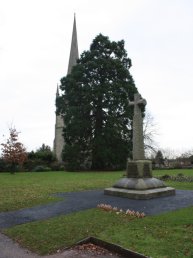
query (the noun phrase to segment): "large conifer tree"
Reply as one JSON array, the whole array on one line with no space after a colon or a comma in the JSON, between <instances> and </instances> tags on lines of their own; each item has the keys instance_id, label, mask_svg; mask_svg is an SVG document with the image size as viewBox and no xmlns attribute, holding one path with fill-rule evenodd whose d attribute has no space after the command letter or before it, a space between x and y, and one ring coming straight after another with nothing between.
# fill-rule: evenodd
<instances>
[{"instance_id":1,"label":"large conifer tree","mask_svg":"<svg viewBox=\"0 0 193 258\"><path fill-rule=\"evenodd\" d=\"M131 61L127 56L126 50L124 48L124 41L112 42L106 37L100 34L93 40L89 51L83 52L75 67L73 67L71 74L61 79L61 87L62 95L56 100L57 112L64 117L64 130L65 146L63 152L63 158L67 165L67 169L80 169L85 167L90 164L92 169L118 169L125 167L126 159L131 153L131 132L132 110L128 104L128 99L132 100L134 95L137 91L132 77L129 71L131 65Z\"/></svg>"}]
</instances>

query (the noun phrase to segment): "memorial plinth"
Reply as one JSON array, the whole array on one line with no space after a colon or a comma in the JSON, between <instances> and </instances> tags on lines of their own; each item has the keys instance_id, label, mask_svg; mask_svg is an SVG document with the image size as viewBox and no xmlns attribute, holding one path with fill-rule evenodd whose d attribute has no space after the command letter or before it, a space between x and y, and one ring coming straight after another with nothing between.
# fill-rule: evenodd
<instances>
[{"instance_id":1,"label":"memorial plinth","mask_svg":"<svg viewBox=\"0 0 193 258\"><path fill-rule=\"evenodd\" d=\"M104 190L104 194L130 198L131 199L149 199L164 196L175 195L175 189L170 187L165 186L165 184L161 180L152 177L152 165L151 161L144 159L144 154L143 131L143 121L141 111L141 106L146 105L146 101L138 94L135 94L134 98L134 102L130 102L129 104L134 106L133 131L133 160L128 160L127 165L126 176L122 178L114 184L112 188L107 188Z\"/></svg>"},{"instance_id":2,"label":"memorial plinth","mask_svg":"<svg viewBox=\"0 0 193 258\"><path fill-rule=\"evenodd\" d=\"M127 166L126 176L117 181L111 188L107 188L104 190L104 194L109 195L124 197L131 199L149 199L153 198L166 196L175 195L175 189L170 187L165 186L164 182L156 178L152 177L152 166L151 161L145 160L139 160L137 161L128 161Z\"/></svg>"}]
</instances>

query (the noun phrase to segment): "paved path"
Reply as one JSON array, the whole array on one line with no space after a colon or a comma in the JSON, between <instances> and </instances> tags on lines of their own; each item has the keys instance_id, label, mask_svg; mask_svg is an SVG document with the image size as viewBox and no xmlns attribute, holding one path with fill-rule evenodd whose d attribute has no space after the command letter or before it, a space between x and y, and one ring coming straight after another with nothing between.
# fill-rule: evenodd
<instances>
[{"instance_id":1,"label":"paved path","mask_svg":"<svg viewBox=\"0 0 193 258\"><path fill-rule=\"evenodd\" d=\"M33 253L26 249L22 248L16 243L14 242L6 236L2 234L0 234L0 258L97 258L95 257L102 258L118 258L118 256L114 254L108 253L104 255L99 255L99 256L94 253L89 252L85 251L79 251L75 249L72 249L66 250L61 253L57 253L52 255L44 256L40 256L34 253Z\"/></svg>"},{"instance_id":2,"label":"paved path","mask_svg":"<svg viewBox=\"0 0 193 258\"><path fill-rule=\"evenodd\" d=\"M189 206L193 206L193 191L183 190L177 190L175 196L171 196L158 198L147 200L133 200L125 198L104 195L102 190L95 190L91 191L74 192L66 193L60 193L55 195L64 198L64 200L44 205L41 205L30 208L19 210L18 211L4 212L0 213L0 229L12 227L12 226L25 223L39 220L46 219L60 215L67 214L77 211L84 210L96 207L98 204L103 203L112 205L125 210L130 209L141 212L144 212L148 215L153 215L161 213L178 209Z\"/></svg>"},{"instance_id":3,"label":"paved path","mask_svg":"<svg viewBox=\"0 0 193 258\"><path fill-rule=\"evenodd\" d=\"M6 236L2 234L0 234L0 258L34 258L39 257L38 255L34 254L33 254L26 249L21 248L18 244L14 242Z\"/></svg>"}]
</instances>

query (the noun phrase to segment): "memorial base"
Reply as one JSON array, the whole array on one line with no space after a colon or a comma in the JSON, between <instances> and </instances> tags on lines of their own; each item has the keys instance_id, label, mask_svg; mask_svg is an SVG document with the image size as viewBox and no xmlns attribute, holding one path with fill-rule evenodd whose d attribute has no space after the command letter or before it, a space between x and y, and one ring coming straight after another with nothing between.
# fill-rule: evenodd
<instances>
[{"instance_id":1,"label":"memorial base","mask_svg":"<svg viewBox=\"0 0 193 258\"><path fill-rule=\"evenodd\" d=\"M110 195L114 196L123 197L130 199L139 199L137 200L144 199L150 199L160 197L175 195L175 189L171 187L157 188L153 189L141 190L136 190L124 189L112 187L111 188L107 188L104 190L104 194L106 195Z\"/></svg>"},{"instance_id":2,"label":"memorial base","mask_svg":"<svg viewBox=\"0 0 193 258\"><path fill-rule=\"evenodd\" d=\"M145 160L140 160L132 161L128 160L127 166L126 177L124 177L119 180L110 188L108 188L104 190L104 194L109 195L124 197L132 199L149 199L153 198L166 196L175 195L175 189L170 187L167 187L164 183L164 182L156 178L152 177L152 165L151 161Z\"/></svg>"}]
</instances>

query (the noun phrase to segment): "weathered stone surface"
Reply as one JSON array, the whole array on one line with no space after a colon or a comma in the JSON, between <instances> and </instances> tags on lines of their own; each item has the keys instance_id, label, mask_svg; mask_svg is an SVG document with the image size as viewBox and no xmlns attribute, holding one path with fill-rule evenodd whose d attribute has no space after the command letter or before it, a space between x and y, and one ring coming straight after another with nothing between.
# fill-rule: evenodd
<instances>
[{"instance_id":1,"label":"weathered stone surface","mask_svg":"<svg viewBox=\"0 0 193 258\"><path fill-rule=\"evenodd\" d=\"M163 181L160 180L152 177L152 166L151 161L145 160L140 160L132 161L128 160L127 167L126 177L122 178L115 183L112 188L108 188L104 190L104 194L109 195L124 197L132 199L148 199L165 196L175 195L175 189L170 187L166 187Z\"/></svg>"},{"instance_id":2,"label":"weathered stone surface","mask_svg":"<svg viewBox=\"0 0 193 258\"><path fill-rule=\"evenodd\" d=\"M54 148L54 153L56 157L59 162L62 162L62 152L64 145L64 141L63 132L64 124L63 119L60 115L56 115L55 131Z\"/></svg>"},{"instance_id":3,"label":"weathered stone surface","mask_svg":"<svg viewBox=\"0 0 193 258\"><path fill-rule=\"evenodd\" d=\"M67 74L70 74L72 70L72 67L76 65L77 63L77 59L79 58L78 43L77 35L76 22L76 18L74 14L74 19L72 35L71 46L69 60L68 69Z\"/></svg>"},{"instance_id":4,"label":"weathered stone surface","mask_svg":"<svg viewBox=\"0 0 193 258\"><path fill-rule=\"evenodd\" d=\"M104 194L125 197L132 199L149 199L164 196L175 195L175 189L170 187L166 187L164 183L160 180L152 177L152 165L151 161L145 160L144 157L144 150L143 127L143 120L142 116L141 107L146 105L146 100L141 98L141 95L137 93L134 96L134 101L128 104L134 106L133 129L133 160L128 160L127 164L126 177L119 180L114 184L112 188L108 188L104 190Z\"/></svg>"},{"instance_id":5,"label":"weathered stone surface","mask_svg":"<svg viewBox=\"0 0 193 258\"><path fill-rule=\"evenodd\" d=\"M152 177L152 165L151 161L147 160L142 160L132 161L128 160L127 165L127 169L126 173L127 177L136 178L137 178L148 177L146 178Z\"/></svg>"},{"instance_id":6,"label":"weathered stone surface","mask_svg":"<svg viewBox=\"0 0 193 258\"><path fill-rule=\"evenodd\" d=\"M122 178L117 182L113 185L113 187L126 189L141 190L150 189L166 187L164 183L160 180L152 177L153 178Z\"/></svg>"},{"instance_id":7,"label":"weathered stone surface","mask_svg":"<svg viewBox=\"0 0 193 258\"><path fill-rule=\"evenodd\" d=\"M56 115L55 131L54 148L54 154L55 154L57 159L59 162L63 162L62 159L62 152L65 144L63 134L64 123L63 119L60 115ZM79 58L78 45L77 34L76 23L76 19L74 15L74 20L73 27L72 36L70 53L67 74L70 74L73 66L75 66L77 63L77 59ZM57 89L56 98L60 96L59 95L58 86Z\"/></svg>"},{"instance_id":8,"label":"weathered stone surface","mask_svg":"<svg viewBox=\"0 0 193 258\"><path fill-rule=\"evenodd\" d=\"M142 190L131 190L118 188L112 187L111 188L107 188L104 190L104 194L109 195L123 197L131 199L141 199L145 200L146 199L150 199L160 197L175 195L175 189L170 187L158 188L154 189Z\"/></svg>"},{"instance_id":9,"label":"weathered stone surface","mask_svg":"<svg viewBox=\"0 0 193 258\"><path fill-rule=\"evenodd\" d=\"M140 94L139 93L135 93L137 94L134 94L134 101L129 103L130 106L134 106L133 128L133 160L144 160L144 148L143 129L143 121L141 108L146 105L146 100L142 98Z\"/></svg>"}]
</instances>

